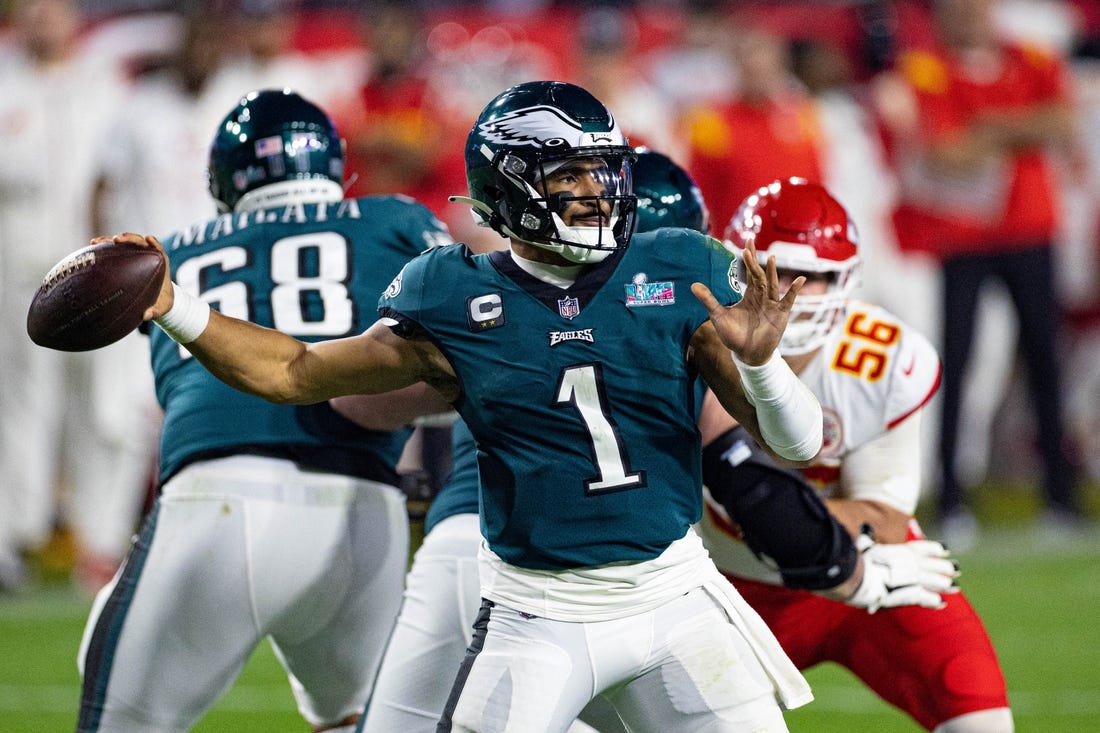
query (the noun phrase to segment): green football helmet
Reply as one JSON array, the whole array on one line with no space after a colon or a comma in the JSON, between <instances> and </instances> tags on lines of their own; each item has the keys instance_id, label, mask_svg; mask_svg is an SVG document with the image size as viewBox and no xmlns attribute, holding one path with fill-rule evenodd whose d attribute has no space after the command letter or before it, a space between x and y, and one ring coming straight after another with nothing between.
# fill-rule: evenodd
<instances>
[{"instance_id":1,"label":"green football helmet","mask_svg":"<svg viewBox=\"0 0 1100 733\"><path fill-rule=\"evenodd\" d=\"M693 229L705 234L709 233L709 213L699 188L688 172L663 154L646 148L637 148L638 156L633 168L633 186L637 201L637 232L643 232L665 227L676 227Z\"/></svg>"},{"instance_id":2,"label":"green football helmet","mask_svg":"<svg viewBox=\"0 0 1100 733\"><path fill-rule=\"evenodd\" d=\"M341 139L328 115L320 108L289 89L253 91L242 98L219 126L210 149L208 172L209 191L223 212L304 202L337 201L343 198L344 151Z\"/></svg>"},{"instance_id":3,"label":"green football helmet","mask_svg":"<svg viewBox=\"0 0 1100 733\"><path fill-rule=\"evenodd\" d=\"M468 135L465 157L470 198L452 197L472 205L476 222L502 234L557 253L573 263L593 263L626 246L633 231L635 202L632 191L631 170L635 155L608 109L587 91L573 84L551 81L522 82L500 94L485 107ZM543 196L536 184L565 163L574 160L603 162L593 174L604 189L597 197ZM610 219L602 226L566 226L559 215L567 202L586 199L607 202L610 206Z\"/></svg>"}]
</instances>

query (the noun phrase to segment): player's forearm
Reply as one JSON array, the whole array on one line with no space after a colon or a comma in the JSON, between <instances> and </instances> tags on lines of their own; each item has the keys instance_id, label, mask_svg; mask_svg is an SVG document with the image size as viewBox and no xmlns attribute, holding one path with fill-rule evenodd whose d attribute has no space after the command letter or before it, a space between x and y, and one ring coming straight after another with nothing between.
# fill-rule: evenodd
<instances>
[{"instance_id":1,"label":"player's forearm","mask_svg":"<svg viewBox=\"0 0 1100 733\"><path fill-rule=\"evenodd\" d=\"M863 581L865 571L863 558L860 554L856 553L855 567L850 575L841 583L831 588L815 591L815 593L829 599L846 602L853 598Z\"/></svg>"},{"instance_id":2,"label":"player's forearm","mask_svg":"<svg viewBox=\"0 0 1100 733\"><path fill-rule=\"evenodd\" d=\"M213 374L224 382L242 391L279 403L304 403L320 400L305 398L296 387L290 368L307 350L307 345L277 331L241 320L225 316L212 309L209 304L172 282L166 273L156 302L145 314L172 339L186 348ZM149 246L162 247L155 238L146 237L142 240ZM125 234L115 238L129 240L138 236Z\"/></svg>"},{"instance_id":3,"label":"player's forearm","mask_svg":"<svg viewBox=\"0 0 1100 733\"><path fill-rule=\"evenodd\" d=\"M815 396L797 377L781 357L776 352L769 361L759 366L748 366L734 359L746 399L754 406L761 437L772 450L780 456L792 461L803 462L814 458L821 449L823 437L823 413Z\"/></svg>"},{"instance_id":4,"label":"player's forearm","mask_svg":"<svg viewBox=\"0 0 1100 733\"><path fill-rule=\"evenodd\" d=\"M858 580L849 587L848 580L854 573L858 559L854 541L845 528L832 517L818 494L798 472L778 466L741 427L735 427L707 444L702 453L703 480L713 498L740 527L743 540L758 557L765 557L779 569L785 585L793 588L836 591L843 600L859 586Z\"/></svg>"},{"instance_id":5,"label":"player's forearm","mask_svg":"<svg viewBox=\"0 0 1100 733\"><path fill-rule=\"evenodd\" d=\"M838 496L846 498L830 499L830 509L856 537L864 524L871 524L878 542L893 543L904 541L908 535L908 522L916 509L920 494L922 465L921 436L922 410L917 410L892 428L847 452L841 465Z\"/></svg>"},{"instance_id":6,"label":"player's forearm","mask_svg":"<svg viewBox=\"0 0 1100 733\"><path fill-rule=\"evenodd\" d=\"M363 427L373 430L395 430L412 423L420 417L442 416L448 413L453 414L451 406L435 389L422 382L403 389L376 395L355 394L339 397L330 401L333 408L343 416Z\"/></svg>"},{"instance_id":7,"label":"player's forearm","mask_svg":"<svg viewBox=\"0 0 1100 733\"><path fill-rule=\"evenodd\" d=\"M320 386L301 376L301 364L308 361L308 345L280 332L242 320L225 316L215 311L204 301L171 283L172 296L164 302L171 304L153 321L172 339L183 346L216 377L234 388L279 404L307 404L325 399L328 395L316 389Z\"/></svg>"},{"instance_id":8,"label":"player's forearm","mask_svg":"<svg viewBox=\"0 0 1100 733\"><path fill-rule=\"evenodd\" d=\"M804 465L820 451L824 417L817 399L794 374L777 353L766 363L758 368L737 364L730 351L718 338L714 329L703 327L696 334L689 358L698 369L722 407L755 438L773 456L788 465Z\"/></svg>"},{"instance_id":9,"label":"player's forearm","mask_svg":"<svg viewBox=\"0 0 1100 733\"><path fill-rule=\"evenodd\" d=\"M863 525L870 525L878 542L887 543L898 543L906 541L908 534L908 526L909 516L900 511L881 502L866 500L836 499L825 499L829 510L845 527L853 538L858 537Z\"/></svg>"},{"instance_id":10,"label":"player's forearm","mask_svg":"<svg viewBox=\"0 0 1100 733\"><path fill-rule=\"evenodd\" d=\"M278 331L237 319L226 317L215 311L211 311L208 324L198 337L184 345L211 373L234 388L280 404L289 403L302 404L317 401L322 398L313 398L294 378L293 364L305 356L308 345Z\"/></svg>"},{"instance_id":11,"label":"player's forearm","mask_svg":"<svg viewBox=\"0 0 1100 733\"><path fill-rule=\"evenodd\" d=\"M1077 133L1076 120L1071 106L1062 103L1052 102L1035 106L1024 112L991 114L980 119L975 127L994 138L1001 149L1010 151L1038 147L1049 147L1057 149L1066 149L1072 146Z\"/></svg>"}]
</instances>

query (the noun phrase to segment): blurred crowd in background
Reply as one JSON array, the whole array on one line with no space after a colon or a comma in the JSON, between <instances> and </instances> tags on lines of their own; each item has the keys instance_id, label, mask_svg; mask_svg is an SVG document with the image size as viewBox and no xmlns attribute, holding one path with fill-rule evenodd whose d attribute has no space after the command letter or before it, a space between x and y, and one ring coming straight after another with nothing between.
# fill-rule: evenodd
<instances>
[{"instance_id":1,"label":"blurred crowd in background","mask_svg":"<svg viewBox=\"0 0 1100 733\"><path fill-rule=\"evenodd\" d=\"M0 330L0 436L0 588L16 588L30 580L29 557L50 566L50 551L72 560L76 580L92 591L113 574L152 492L159 415L141 334L94 353L64 354L35 347L24 333L25 311L43 275L60 258L95 235L131 231L164 235L217 214L205 185L206 152L216 124L244 93L257 88L291 87L329 110L347 142L348 190L356 195L399 192L416 197L446 221L455 239L484 250L505 244L494 232L474 227L468 208L446 199L465 192L463 145L472 120L491 97L520 80L559 79L583 85L614 110L632 143L663 151L694 174L710 206L712 234L721 237L738 201L759 186L788 174L820 179L855 218L864 251L863 296L886 306L943 347L945 333L961 319L972 326L958 373L947 372L959 417L946 446L938 396L926 416L925 496L941 526L962 544L976 537L966 492L989 478L1029 484L1057 527L1089 512L1080 488L1100 479L1100 5L1093 0L692 0L602 4L527 0L336 3L252 0L208 3L0 1ZM963 138L954 169L930 169L915 151L944 115L924 105L950 86L942 48L982 33L977 9L989 7L998 39L1020 50L1020 63L1040 70L1045 91L1023 90L1041 100L1062 94L1071 115L1043 124L1041 133L998 149L991 136ZM1014 222L983 245L992 256L1019 227L1039 227L1022 241L1053 266L1051 279L1023 265L1022 292L1011 277L981 279L973 314L944 313L945 233L919 217L930 212L976 230L1008 208L1026 219L1034 200L1049 200L1038 208L1055 223ZM1022 148L1052 170L1051 191L1009 190L1014 155ZM980 77L984 56L960 50L958 58ZM953 13L947 36L940 12Z\"/></svg>"}]
</instances>

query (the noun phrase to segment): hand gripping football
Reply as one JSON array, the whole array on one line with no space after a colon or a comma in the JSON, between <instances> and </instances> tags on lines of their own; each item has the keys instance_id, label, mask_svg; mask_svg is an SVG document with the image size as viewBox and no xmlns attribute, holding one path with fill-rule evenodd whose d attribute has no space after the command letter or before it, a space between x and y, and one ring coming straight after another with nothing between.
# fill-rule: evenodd
<instances>
[{"instance_id":1,"label":"hand gripping football","mask_svg":"<svg viewBox=\"0 0 1100 733\"><path fill-rule=\"evenodd\" d=\"M66 256L49 271L32 300L27 316L27 333L35 344L57 350L75 352L101 348L119 340L141 324L143 312L154 304L160 290L167 263L165 256L158 250L132 243L107 241L89 245Z\"/></svg>"}]
</instances>

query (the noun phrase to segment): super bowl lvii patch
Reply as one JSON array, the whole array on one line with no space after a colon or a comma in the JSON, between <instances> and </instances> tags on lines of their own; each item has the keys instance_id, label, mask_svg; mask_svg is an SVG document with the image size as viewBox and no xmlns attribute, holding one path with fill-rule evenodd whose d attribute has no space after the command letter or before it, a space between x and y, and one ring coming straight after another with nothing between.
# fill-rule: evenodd
<instances>
[{"instance_id":1,"label":"super bowl lvii patch","mask_svg":"<svg viewBox=\"0 0 1100 733\"><path fill-rule=\"evenodd\" d=\"M674 281L647 282L647 277L645 273L637 273L631 283L625 286L626 298L625 304L629 307L654 306L663 306L675 304L675 296Z\"/></svg>"}]
</instances>

